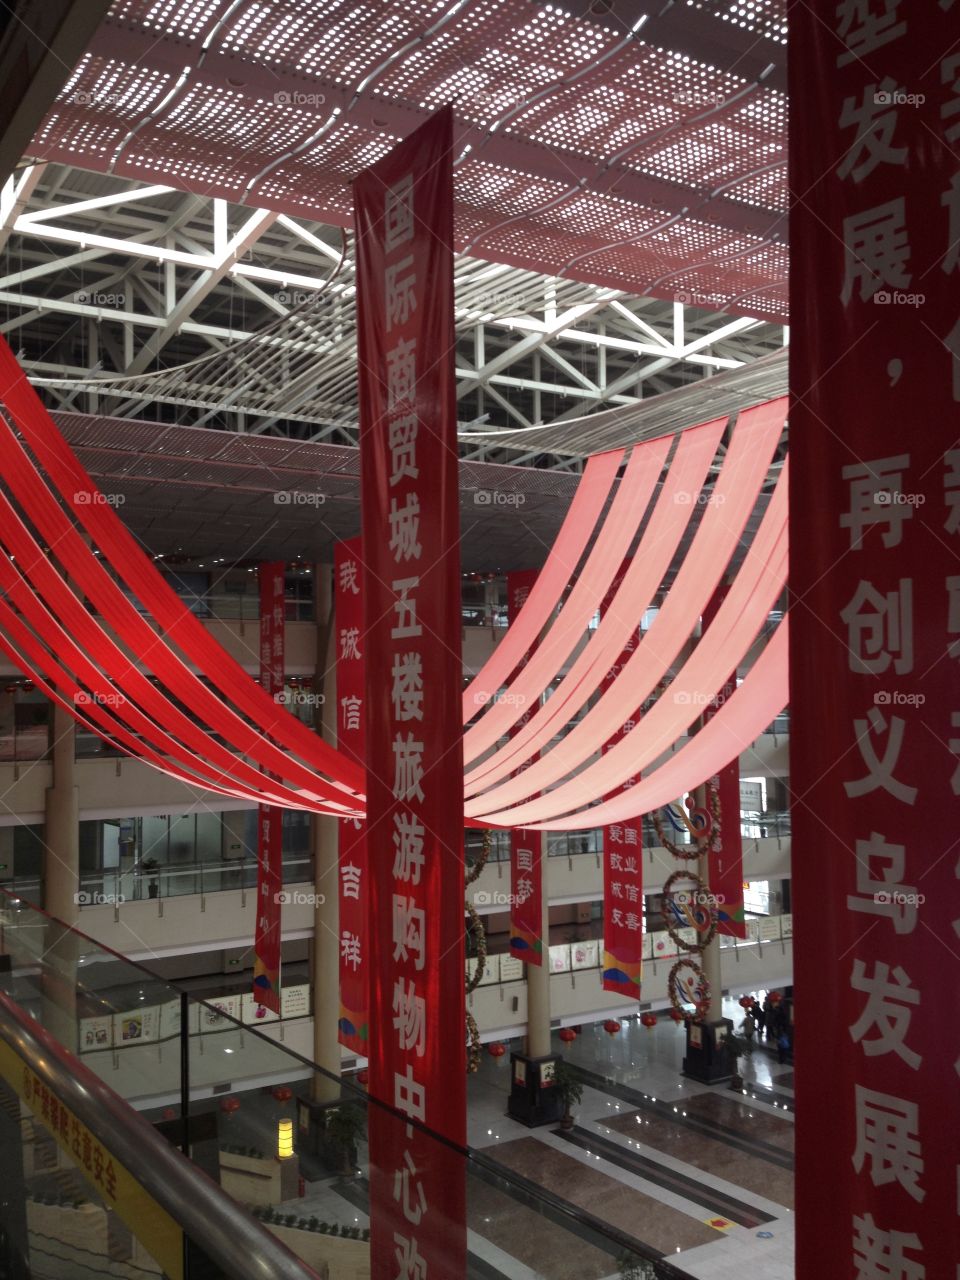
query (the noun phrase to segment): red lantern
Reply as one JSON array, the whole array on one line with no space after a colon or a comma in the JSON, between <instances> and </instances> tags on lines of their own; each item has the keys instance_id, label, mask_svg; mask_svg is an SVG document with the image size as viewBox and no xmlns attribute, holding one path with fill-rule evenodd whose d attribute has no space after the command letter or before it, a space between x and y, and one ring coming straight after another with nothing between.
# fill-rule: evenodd
<instances>
[{"instance_id":1,"label":"red lantern","mask_svg":"<svg viewBox=\"0 0 960 1280\"><path fill-rule=\"evenodd\" d=\"M745 995L738 1000L739 1005L745 1010L751 1009L753 1002L753 996Z\"/></svg>"},{"instance_id":2,"label":"red lantern","mask_svg":"<svg viewBox=\"0 0 960 1280\"><path fill-rule=\"evenodd\" d=\"M284 1103L289 1101L292 1097L292 1091L289 1087L281 1085L272 1089L272 1096L279 1102Z\"/></svg>"},{"instance_id":3,"label":"red lantern","mask_svg":"<svg viewBox=\"0 0 960 1280\"><path fill-rule=\"evenodd\" d=\"M780 1004L783 998L780 992L774 991L769 993L768 999L773 1006L776 1006Z\"/></svg>"},{"instance_id":4,"label":"red lantern","mask_svg":"<svg viewBox=\"0 0 960 1280\"><path fill-rule=\"evenodd\" d=\"M603 1023L603 1028L608 1034L613 1035L617 1034L621 1029L621 1023L617 1020L610 1019ZM645 1018L653 1015L644 1015Z\"/></svg>"},{"instance_id":5,"label":"red lantern","mask_svg":"<svg viewBox=\"0 0 960 1280\"><path fill-rule=\"evenodd\" d=\"M238 1099L231 1096L223 1099L220 1103L220 1110L229 1115L234 1113L239 1110L241 1105Z\"/></svg>"},{"instance_id":6,"label":"red lantern","mask_svg":"<svg viewBox=\"0 0 960 1280\"><path fill-rule=\"evenodd\" d=\"M359 1084L365 1087L369 1080L369 1071L365 1068L359 1071L356 1076L356 1079Z\"/></svg>"},{"instance_id":7,"label":"red lantern","mask_svg":"<svg viewBox=\"0 0 960 1280\"><path fill-rule=\"evenodd\" d=\"M177 1118L177 1113L174 1108L168 1107L163 1110L162 1117L164 1121L169 1121Z\"/></svg>"},{"instance_id":8,"label":"red lantern","mask_svg":"<svg viewBox=\"0 0 960 1280\"><path fill-rule=\"evenodd\" d=\"M568 1044L572 1042L576 1039L576 1033L572 1027L563 1027L559 1032L559 1037L563 1042Z\"/></svg>"},{"instance_id":9,"label":"red lantern","mask_svg":"<svg viewBox=\"0 0 960 1280\"><path fill-rule=\"evenodd\" d=\"M657 1016L651 1012L645 1012L640 1017L640 1021L643 1026L649 1029L653 1028L657 1022Z\"/></svg>"},{"instance_id":10,"label":"red lantern","mask_svg":"<svg viewBox=\"0 0 960 1280\"><path fill-rule=\"evenodd\" d=\"M685 1020L685 1014L679 1009L672 1007L669 1011L669 1016L675 1023L679 1024Z\"/></svg>"},{"instance_id":11,"label":"red lantern","mask_svg":"<svg viewBox=\"0 0 960 1280\"><path fill-rule=\"evenodd\" d=\"M492 1042L487 1044L487 1051L489 1055L497 1059L505 1055L506 1050L505 1047L501 1042Z\"/></svg>"}]
</instances>

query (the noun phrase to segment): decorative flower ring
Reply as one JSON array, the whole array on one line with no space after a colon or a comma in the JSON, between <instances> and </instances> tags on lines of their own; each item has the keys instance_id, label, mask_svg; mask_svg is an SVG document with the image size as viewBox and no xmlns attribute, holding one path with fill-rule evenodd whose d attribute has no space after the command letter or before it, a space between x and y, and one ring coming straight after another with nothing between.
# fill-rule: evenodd
<instances>
[{"instance_id":1,"label":"decorative flower ring","mask_svg":"<svg viewBox=\"0 0 960 1280\"><path fill-rule=\"evenodd\" d=\"M467 1042L467 1073L476 1073L479 1069L481 1054L481 1044L479 1030L475 1019L469 1010L466 1014Z\"/></svg>"},{"instance_id":2,"label":"decorative flower ring","mask_svg":"<svg viewBox=\"0 0 960 1280\"><path fill-rule=\"evenodd\" d=\"M466 993L469 994L475 990L482 979L486 965L487 951L485 930L481 919L471 902L465 902L465 910L470 919L470 929L474 935L476 943L476 968L473 973L466 981Z\"/></svg>"},{"instance_id":3,"label":"decorative flower ring","mask_svg":"<svg viewBox=\"0 0 960 1280\"><path fill-rule=\"evenodd\" d=\"M699 952L708 945L715 935L718 925L718 913L701 879L690 871L681 869L671 874L664 885L662 892L662 917L666 930L679 948L689 952ZM684 941L679 930L692 927L697 933L697 940L692 943ZM677 885L682 883L684 887L678 890Z\"/></svg>"},{"instance_id":4,"label":"decorative flower ring","mask_svg":"<svg viewBox=\"0 0 960 1280\"><path fill-rule=\"evenodd\" d=\"M672 1005L694 1023L702 1023L710 1010L711 1004L711 993L709 984L700 966L691 959L685 957L677 961L672 967L668 976L668 994ZM681 977L682 970L690 970L686 978ZM693 1004L692 1013L686 1006Z\"/></svg>"}]
</instances>

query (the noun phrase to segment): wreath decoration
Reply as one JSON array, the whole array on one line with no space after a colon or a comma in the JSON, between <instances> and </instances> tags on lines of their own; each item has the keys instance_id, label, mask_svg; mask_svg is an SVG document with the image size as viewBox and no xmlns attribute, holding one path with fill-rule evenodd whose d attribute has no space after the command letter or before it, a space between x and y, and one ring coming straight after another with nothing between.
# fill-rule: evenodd
<instances>
[{"instance_id":1,"label":"wreath decoration","mask_svg":"<svg viewBox=\"0 0 960 1280\"><path fill-rule=\"evenodd\" d=\"M482 844L479 858L472 868L465 875L465 886L469 886L476 882L486 866L492 849L492 833L489 828L484 830Z\"/></svg>"},{"instance_id":2,"label":"wreath decoration","mask_svg":"<svg viewBox=\"0 0 960 1280\"><path fill-rule=\"evenodd\" d=\"M710 987L701 967L692 959L685 957L678 960L672 967L668 976L667 989L672 1006L693 1023L702 1023L711 1007L711 994ZM692 971L685 985L693 988L693 994L689 995L685 993L681 973L685 969ZM692 1012L688 1007L691 1003L694 1007Z\"/></svg>"},{"instance_id":3,"label":"wreath decoration","mask_svg":"<svg viewBox=\"0 0 960 1280\"><path fill-rule=\"evenodd\" d=\"M481 1056L481 1044L479 1030L475 1019L469 1010L466 1014L467 1044L467 1070L468 1074L476 1073L479 1068Z\"/></svg>"},{"instance_id":4,"label":"wreath decoration","mask_svg":"<svg viewBox=\"0 0 960 1280\"><path fill-rule=\"evenodd\" d=\"M474 991L482 979L486 966L487 953L485 927L477 911L470 901L464 901L465 911L469 919L469 930L473 933L476 944L476 967L471 975L466 978L465 990L468 995ZM476 1073L479 1069L481 1057L480 1033L475 1018L466 1010L467 1056L467 1074ZM492 833L486 829L480 855L477 862L465 878L465 884L470 885L478 879L488 860L492 845Z\"/></svg>"},{"instance_id":5,"label":"wreath decoration","mask_svg":"<svg viewBox=\"0 0 960 1280\"><path fill-rule=\"evenodd\" d=\"M678 845L667 836L660 814L656 809L650 815L659 841L661 846L678 859L686 861L696 861L700 855L700 848L695 838L693 845L684 846Z\"/></svg>"},{"instance_id":6,"label":"wreath decoration","mask_svg":"<svg viewBox=\"0 0 960 1280\"><path fill-rule=\"evenodd\" d=\"M719 918L716 908L703 900L707 895L703 881L694 873L681 869L669 876L662 889L662 919L667 932L678 948L691 953L700 951L707 946L716 934ZM693 899L693 903L683 903L675 896L677 892L676 885L681 881L692 882L693 888L682 891ZM697 941L689 943L680 936L680 929L690 927L697 931Z\"/></svg>"}]
</instances>

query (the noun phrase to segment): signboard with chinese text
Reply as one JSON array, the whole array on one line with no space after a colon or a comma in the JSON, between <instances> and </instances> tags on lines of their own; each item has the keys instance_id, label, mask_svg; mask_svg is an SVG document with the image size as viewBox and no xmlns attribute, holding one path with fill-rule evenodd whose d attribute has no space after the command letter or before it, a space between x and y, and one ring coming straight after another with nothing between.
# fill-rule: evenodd
<instances>
[{"instance_id":1,"label":"signboard with chinese text","mask_svg":"<svg viewBox=\"0 0 960 1280\"><path fill-rule=\"evenodd\" d=\"M282 809L261 804L258 808L258 851L257 912L254 949L255 955L253 990L254 1000L279 1014L280 990L282 861ZM284 688L285 587L283 562L272 562L259 565L260 608L260 682L266 693L282 699Z\"/></svg>"},{"instance_id":2,"label":"signboard with chinese text","mask_svg":"<svg viewBox=\"0 0 960 1280\"><path fill-rule=\"evenodd\" d=\"M446 107L354 181L357 256L364 629L366 647L367 801L371 962L369 1092L397 1113L370 1108L371 1269L373 1278L462 1276L466 1271L465 1168L457 1149L440 1144L406 1121L421 1122L459 1147L465 1142L466 1072L465 1050L462 687L457 420L455 396L452 229L452 111Z\"/></svg>"},{"instance_id":3,"label":"signboard with chinese text","mask_svg":"<svg viewBox=\"0 0 960 1280\"><path fill-rule=\"evenodd\" d=\"M790 53L796 67L791 98L791 392L791 758L797 1125L797 1277L821 1276L825 1257L838 1280L955 1280L960 1249L957 1136L960 1131L957 1031L960 1020L960 858L960 446L960 55L956 4L816 0L791 8Z\"/></svg>"},{"instance_id":4,"label":"signboard with chinese text","mask_svg":"<svg viewBox=\"0 0 960 1280\"><path fill-rule=\"evenodd\" d=\"M510 830L511 865L510 952L515 958L527 963L539 965L543 963L543 833L534 829L515 828ZM508 606L508 625L513 625L538 577L538 570L508 571L507 578ZM528 707L511 728L509 736L516 734L528 721L539 705ZM514 777L534 762L535 757L515 771ZM510 678L515 678L526 662L526 657Z\"/></svg>"},{"instance_id":5,"label":"signboard with chinese text","mask_svg":"<svg viewBox=\"0 0 960 1280\"><path fill-rule=\"evenodd\" d=\"M183 1233L178 1224L144 1189L140 1183L31 1069L6 1042L0 1041L0 1073L40 1124L49 1132L63 1152L90 1183L107 1208L113 1210L143 1245L170 1280L183 1280Z\"/></svg>"},{"instance_id":6,"label":"signboard with chinese text","mask_svg":"<svg viewBox=\"0 0 960 1280\"><path fill-rule=\"evenodd\" d=\"M338 869L339 942L339 979L340 1005L338 1031L340 1044L363 1056L368 1055L369 983L369 961L366 822L361 819L340 819L339 824ZM334 552L334 596L336 639L337 748L361 765L365 764L364 659L365 648L362 589L362 539L356 538L336 544Z\"/></svg>"}]
</instances>

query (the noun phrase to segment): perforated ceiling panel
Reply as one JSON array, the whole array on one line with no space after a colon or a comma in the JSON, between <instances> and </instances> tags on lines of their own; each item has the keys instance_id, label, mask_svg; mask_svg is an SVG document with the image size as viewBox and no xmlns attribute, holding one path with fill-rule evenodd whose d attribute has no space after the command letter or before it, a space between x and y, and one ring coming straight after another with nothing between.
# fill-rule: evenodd
<instances>
[{"instance_id":1,"label":"perforated ceiling panel","mask_svg":"<svg viewBox=\"0 0 960 1280\"><path fill-rule=\"evenodd\" d=\"M363 5L342 0L118 0L33 141L30 154L345 225L351 218L350 180L444 102L454 102L460 126L457 144L457 246L497 261L641 294L697 293L707 305L783 320L786 309L785 97L770 69L782 62L784 0L675 0L632 32L611 12L606 19L528 0L377 0Z\"/></svg>"}]
</instances>

